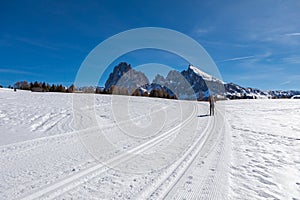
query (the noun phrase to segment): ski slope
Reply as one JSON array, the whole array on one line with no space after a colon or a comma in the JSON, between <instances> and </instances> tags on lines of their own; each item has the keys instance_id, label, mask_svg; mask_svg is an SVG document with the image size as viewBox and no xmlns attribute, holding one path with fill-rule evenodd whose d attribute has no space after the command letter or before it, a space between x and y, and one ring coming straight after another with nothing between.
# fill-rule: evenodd
<instances>
[{"instance_id":1,"label":"ski slope","mask_svg":"<svg viewBox=\"0 0 300 200\"><path fill-rule=\"evenodd\" d=\"M218 102L216 117L207 116L209 106L204 102L181 101L152 98L81 94L37 93L0 89L0 199L203 199L229 199L300 198L300 176L299 103L295 100L263 100Z\"/></svg>"}]
</instances>

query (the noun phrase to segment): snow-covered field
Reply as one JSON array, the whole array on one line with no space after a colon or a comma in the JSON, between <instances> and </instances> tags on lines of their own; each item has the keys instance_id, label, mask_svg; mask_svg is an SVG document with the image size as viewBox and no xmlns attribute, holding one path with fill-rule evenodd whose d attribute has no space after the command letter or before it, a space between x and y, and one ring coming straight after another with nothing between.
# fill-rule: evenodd
<instances>
[{"instance_id":1,"label":"snow-covered field","mask_svg":"<svg viewBox=\"0 0 300 200\"><path fill-rule=\"evenodd\" d=\"M227 112L226 118L231 127L232 143L232 156L230 177L230 183L231 187L230 196L233 199L300 199L300 101L296 99L285 99L281 100L255 100L233 101L227 102L226 108Z\"/></svg>"},{"instance_id":2,"label":"snow-covered field","mask_svg":"<svg viewBox=\"0 0 300 200\"><path fill-rule=\"evenodd\" d=\"M207 117L208 105L204 102L181 101L152 98L81 94L35 93L0 89L0 199L152 199L266 199L300 199L300 105L298 100L249 100L218 102L216 117Z\"/></svg>"}]
</instances>

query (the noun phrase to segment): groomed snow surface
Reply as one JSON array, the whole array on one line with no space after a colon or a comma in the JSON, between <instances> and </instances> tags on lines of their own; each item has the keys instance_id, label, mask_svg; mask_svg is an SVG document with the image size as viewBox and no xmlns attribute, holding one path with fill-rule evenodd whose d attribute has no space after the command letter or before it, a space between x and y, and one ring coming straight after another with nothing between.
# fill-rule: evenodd
<instances>
[{"instance_id":1,"label":"groomed snow surface","mask_svg":"<svg viewBox=\"0 0 300 200\"><path fill-rule=\"evenodd\" d=\"M299 100L242 100L217 102L217 114L213 117L207 116L208 104L204 102L181 101L152 98L81 94L37 93L0 89L0 199L204 199L300 199L300 107Z\"/></svg>"}]
</instances>

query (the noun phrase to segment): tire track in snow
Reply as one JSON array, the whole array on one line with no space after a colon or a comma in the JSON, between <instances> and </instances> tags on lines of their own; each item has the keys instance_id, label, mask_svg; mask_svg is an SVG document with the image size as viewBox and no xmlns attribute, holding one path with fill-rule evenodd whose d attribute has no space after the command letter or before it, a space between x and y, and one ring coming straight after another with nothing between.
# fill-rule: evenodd
<instances>
[{"instance_id":1,"label":"tire track in snow","mask_svg":"<svg viewBox=\"0 0 300 200\"><path fill-rule=\"evenodd\" d=\"M136 155L134 154L139 154L149 149L172 136L173 132L179 129L193 120L197 112L197 107L193 103L193 109L192 114L185 120L181 123L165 132L150 140L142 144L119 155L107 161L106 165L101 164L97 164L84 170L83 170L76 174L68 177L62 180L55 183L39 189L39 190L24 197L22 199L26 200L44 198L54 198L61 195L66 192L72 189L101 174L109 169L108 165L112 167L117 165L130 159Z\"/></svg>"}]
</instances>

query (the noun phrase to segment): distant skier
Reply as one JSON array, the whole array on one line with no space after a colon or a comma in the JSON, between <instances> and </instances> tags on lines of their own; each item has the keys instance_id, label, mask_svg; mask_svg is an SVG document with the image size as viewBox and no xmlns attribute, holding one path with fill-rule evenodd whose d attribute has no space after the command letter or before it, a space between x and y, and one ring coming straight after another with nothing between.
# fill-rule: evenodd
<instances>
[{"instance_id":1,"label":"distant skier","mask_svg":"<svg viewBox=\"0 0 300 200\"><path fill-rule=\"evenodd\" d=\"M208 99L210 106L210 116L214 115L215 103L216 101L214 96L212 95L210 95Z\"/></svg>"}]
</instances>

